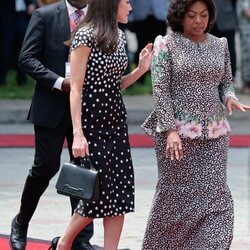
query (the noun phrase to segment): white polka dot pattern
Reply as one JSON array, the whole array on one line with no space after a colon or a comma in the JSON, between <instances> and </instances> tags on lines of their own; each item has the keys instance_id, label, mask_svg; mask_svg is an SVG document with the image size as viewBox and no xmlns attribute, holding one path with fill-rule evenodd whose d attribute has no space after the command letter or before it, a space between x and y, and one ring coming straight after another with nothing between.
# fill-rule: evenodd
<instances>
[{"instance_id":1,"label":"white polka dot pattern","mask_svg":"<svg viewBox=\"0 0 250 250\"><path fill-rule=\"evenodd\" d=\"M113 53L105 53L99 49L93 35L93 29L89 28L82 28L76 34L72 45L72 49L82 46L87 46L91 48L82 95L82 121L84 133L89 143L90 155L92 161L95 168L100 171L101 196L99 200L91 203L85 203L80 201L75 211L84 217L99 218L122 215L126 213L134 211L134 175L129 143L127 126L126 121L127 114L120 90L121 77L126 69L127 63L127 57L125 49L125 37L122 31L119 30L119 37L117 50Z\"/></svg>"}]
</instances>

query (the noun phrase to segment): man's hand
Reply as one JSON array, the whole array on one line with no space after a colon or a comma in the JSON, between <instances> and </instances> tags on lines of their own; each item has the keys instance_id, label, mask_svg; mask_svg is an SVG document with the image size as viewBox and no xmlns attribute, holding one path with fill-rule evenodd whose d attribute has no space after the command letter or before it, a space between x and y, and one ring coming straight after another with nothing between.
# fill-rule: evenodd
<instances>
[{"instance_id":1,"label":"man's hand","mask_svg":"<svg viewBox=\"0 0 250 250\"><path fill-rule=\"evenodd\" d=\"M69 94L70 92L70 78L65 78L62 83L61 89L64 93L65 92Z\"/></svg>"}]
</instances>

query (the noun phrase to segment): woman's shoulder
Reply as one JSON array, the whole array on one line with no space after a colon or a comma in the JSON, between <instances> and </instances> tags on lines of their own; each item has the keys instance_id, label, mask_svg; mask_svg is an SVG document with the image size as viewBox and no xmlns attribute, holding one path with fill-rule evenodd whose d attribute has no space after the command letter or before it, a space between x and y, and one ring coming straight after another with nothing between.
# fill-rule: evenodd
<instances>
[{"instance_id":1,"label":"woman's shoulder","mask_svg":"<svg viewBox=\"0 0 250 250\"><path fill-rule=\"evenodd\" d=\"M227 38L225 37L220 37L220 38L213 35L209 33L208 34L209 38L212 43L217 44L223 46L225 46L227 43Z\"/></svg>"},{"instance_id":2,"label":"woman's shoulder","mask_svg":"<svg viewBox=\"0 0 250 250\"><path fill-rule=\"evenodd\" d=\"M155 43L158 44L165 43L165 44L169 43L173 41L175 36L177 36L173 33L169 33L163 36L161 35L158 35L155 39Z\"/></svg>"},{"instance_id":3,"label":"woman's shoulder","mask_svg":"<svg viewBox=\"0 0 250 250\"><path fill-rule=\"evenodd\" d=\"M92 27L87 26L83 26L81 27L77 30L76 35L83 35L91 37L93 36L94 30Z\"/></svg>"},{"instance_id":4,"label":"woman's shoulder","mask_svg":"<svg viewBox=\"0 0 250 250\"><path fill-rule=\"evenodd\" d=\"M159 51L163 50L164 51L168 50L168 48L170 48L174 41L174 36L171 32L170 34L164 35L166 36L158 35L156 38L154 42L154 49L155 51Z\"/></svg>"},{"instance_id":5,"label":"woman's shoulder","mask_svg":"<svg viewBox=\"0 0 250 250\"><path fill-rule=\"evenodd\" d=\"M161 50L162 47L166 45L165 36L159 35L155 38L154 45L154 50Z\"/></svg>"},{"instance_id":6,"label":"woman's shoulder","mask_svg":"<svg viewBox=\"0 0 250 250\"><path fill-rule=\"evenodd\" d=\"M72 45L72 49L76 48L81 45L88 46L88 47L92 47L93 45L93 28L85 26L81 27L76 31L76 32L73 39Z\"/></svg>"}]
</instances>

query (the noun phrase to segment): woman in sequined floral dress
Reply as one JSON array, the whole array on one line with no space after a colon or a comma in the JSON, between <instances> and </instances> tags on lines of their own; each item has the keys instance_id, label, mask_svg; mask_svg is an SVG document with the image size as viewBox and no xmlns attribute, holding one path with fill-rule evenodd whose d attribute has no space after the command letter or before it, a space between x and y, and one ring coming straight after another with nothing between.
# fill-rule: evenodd
<instances>
[{"instance_id":1,"label":"woman in sequined floral dress","mask_svg":"<svg viewBox=\"0 0 250 250\"><path fill-rule=\"evenodd\" d=\"M152 206L147 225L142 247L145 250L220 250L229 249L232 240L234 219L233 202L227 183L226 170L228 145L230 129L226 116L226 109L231 116L232 110L249 111L250 107L240 103L234 93L227 40L223 38L218 38L208 33L215 19L215 8L213 0L172 0L167 18L169 26L173 32L164 37L158 36L155 41L154 46L155 53L152 62L151 68L155 109L146 120L142 126L146 133L155 136L155 145L158 167L158 180Z\"/></svg>"}]
</instances>

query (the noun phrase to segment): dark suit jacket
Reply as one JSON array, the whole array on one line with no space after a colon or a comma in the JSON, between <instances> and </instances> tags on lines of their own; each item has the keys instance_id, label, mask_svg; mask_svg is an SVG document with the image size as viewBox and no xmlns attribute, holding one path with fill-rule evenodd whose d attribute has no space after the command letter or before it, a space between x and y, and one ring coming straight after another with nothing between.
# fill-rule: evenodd
<instances>
[{"instance_id":1,"label":"dark suit jacket","mask_svg":"<svg viewBox=\"0 0 250 250\"><path fill-rule=\"evenodd\" d=\"M36 81L35 89L30 109L28 116L28 120L36 125L42 126L50 128L56 128L63 117L69 117L69 115L65 116L65 112L69 112L69 95L59 90L53 88L54 84L59 77L65 77L65 62L68 60L69 48L63 43L70 38L70 29L68 13L65 2L63 1L40 8L34 11L30 21L19 57L19 65L24 71Z\"/></svg>"},{"instance_id":2,"label":"dark suit jacket","mask_svg":"<svg viewBox=\"0 0 250 250\"><path fill-rule=\"evenodd\" d=\"M215 0L217 11L216 23L215 23L217 30L223 32L230 31L234 31L237 29L238 23L236 8L236 1L238 0Z\"/></svg>"}]
</instances>

